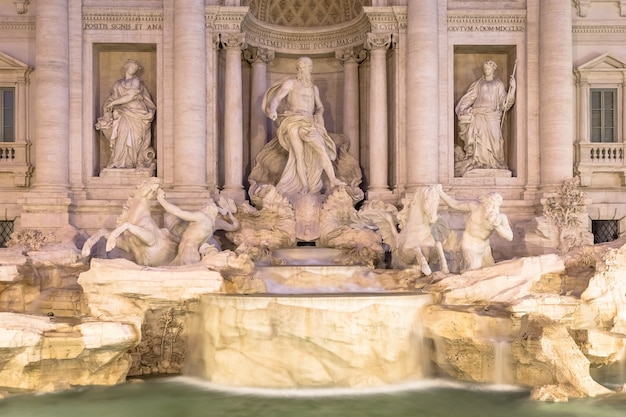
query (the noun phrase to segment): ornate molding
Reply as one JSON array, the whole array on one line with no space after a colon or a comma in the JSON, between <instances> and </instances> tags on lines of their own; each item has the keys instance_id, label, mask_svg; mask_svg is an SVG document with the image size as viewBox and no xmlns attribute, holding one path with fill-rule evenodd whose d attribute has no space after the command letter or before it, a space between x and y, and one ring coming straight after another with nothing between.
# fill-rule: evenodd
<instances>
[{"instance_id":1,"label":"ornate molding","mask_svg":"<svg viewBox=\"0 0 626 417\"><path fill-rule=\"evenodd\" d=\"M615 23L613 24L581 24L583 25L574 24L572 27L572 32L575 34L621 34L626 33L626 24Z\"/></svg>"},{"instance_id":2,"label":"ornate molding","mask_svg":"<svg viewBox=\"0 0 626 417\"><path fill-rule=\"evenodd\" d=\"M34 31L36 27L35 19L28 17L21 16L13 18L0 18L0 30L7 31Z\"/></svg>"},{"instance_id":3,"label":"ornate molding","mask_svg":"<svg viewBox=\"0 0 626 417\"><path fill-rule=\"evenodd\" d=\"M258 63L263 63L267 64L275 58L275 52L266 48L253 47L245 49L243 54L244 58L247 62L251 64Z\"/></svg>"},{"instance_id":4,"label":"ornate molding","mask_svg":"<svg viewBox=\"0 0 626 417\"><path fill-rule=\"evenodd\" d=\"M516 11L505 13L493 14L493 12L485 13L469 13L461 11L450 12L447 19L448 27L448 31L453 32L524 32L526 29L526 11Z\"/></svg>"},{"instance_id":5,"label":"ornate molding","mask_svg":"<svg viewBox=\"0 0 626 417\"><path fill-rule=\"evenodd\" d=\"M588 13L588 11L590 7L591 0L573 0L574 4L576 8L576 12L579 17L586 17Z\"/></svg>"},{"instance_id":6,"label":"ornate molding","mask_svg":"<svg viewBox=\"0 0 626 417\"><path fill-rule=\"evenodd\" d=\"M367 34L367 38L365 44L365 48L369 50L388 49L393 49L396 45L396 41L394 36L390 33L371 33L371 32Z\"/></svg>"},{"instance_id":7,"label":"ornate molding","mask_svg":"<svg viewBox=\"0 0 626 417\"><path fill-rule=\"evenodd\" d=\"M224 33L220 34L220 44L223 48L228 49L245 49L246 45L246 37L245 33L237 32L239 33Z\"/></svg>"},{"instance_id":8,"label":"ornate molding","mask_svg":"<svg viewBox=\"0 0 626 417\"><path fill-rule=\"evenodd\" d=\"M366 51L362 47L356 48L351 47L349 48L345 48L335 51L335 58L343 63L350 62L356 62L358 65L366 59Z\"/></svg>"},{"instance_id":9,"label":"ornate molding","mask_svg":"<svg viewBox=\"0 0 626 417\"><path fill-rule=\"evenodd\" d=\"M385 32L397 33L399 30L401 25L395 8L379 7L363 7L364 11L369 21L371 27L370 31L374 33ZM404 19L404 23L406 26L406 9L405 7Z\"/></svg>"},{"instance_id":10,"label":"ornate molding","mask_svg":"<svg viewBox=\"0 0 626 417\"><path fill-rule=\"evenodd\" d=\"M127 11L118 9L92 8L84 8L82 18L84 31L116 31L123 30L146 31L163 30L163 15L162 10L147 9Z\"/></svg>"},{"instance_id":11,"label":"ornate molding","mask_svg":"<svg viewBox=\"0 0 626 417\"><path fill-rule=\"evenodd\" d=\"M13 2L16 8L17 15L18 14L24 14L28 12L28 10L29 0L14 0Z\"/></svg>"},{"instance_id":12,"label":"ornate molding","mask_svg":"<svg viewBox=\"0 0 626 417\"><path fill-rule=\"evenodd\" d=\"M300 54L305 53L334 53L337 49L362 45L366 38L366 33L371 29L367 17L363 14L357 19L349 23L329 27L303 30L295 33L289 28L274 26L259 21L251 15L247 15L242 24L242 30L246 35L248 45L271 49L277 52Z\"/></svg>"},{"instance_id":13,"label":"ornate molding","mask_svg":"<svg viewBox=\"0 0 626 417\"><path fill-rule=\"evenodd\" d=\"M205 18L207 30L223 33L228 32L242 32L242 23L248 12L249 7L224 7L214 6L205 8Z\"/></svg>"}]
</instances>

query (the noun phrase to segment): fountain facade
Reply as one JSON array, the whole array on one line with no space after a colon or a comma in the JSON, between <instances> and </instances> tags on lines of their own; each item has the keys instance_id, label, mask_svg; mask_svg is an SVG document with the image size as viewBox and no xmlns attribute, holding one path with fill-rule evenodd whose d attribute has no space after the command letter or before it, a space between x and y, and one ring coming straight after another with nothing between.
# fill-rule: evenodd
<instances>
[{"instance_id":1,"label":"fountain facade","mask_svg":"<svg viewBox=\"0 0 626 417\"><path fill-rule=\"evenodd\" d=\"M587 222L590 205L602 217L621 214L621 168L597 166L583 155L617 155L617 150L589 149L586 132L581 132L577 161L552 162L572 150L572 21L585 17L590 2L572 4L553 1L467 2L337 1L313 14L302 12L296 2L216 2L208 0L144 1L136 10L116 1L106 11L92 1L68 2L43 0L18 26L37 22L35 45L9 46L13 53L36 50L36 117L29 118L25 96L32 68L2 52L0 74L17 86L19 123L15 146L0 149L0 155L17 155L18 162L0 169L0 182L8 172L16 181L0 199L0 207L18 218L9 249L0 250L1 356L2 383L13 389L53 390L78 385L119 383L127 376L180 373L187 362L204 378L223 385L281 387L380 386L434 375L485 383L504 381L529 387L535 399L558 400L611 393L591 378L589 368L623 361L625 322L622 243L592 247ZM606 53L576 69L581 98L621 76L622 61ZM35 130L34 187L28 150L27 123ZM588 101L577 97L581 130L587 130ZM503 352L510 352L511 369L501 372ZM597 187L608 181L612 192ZM26 1L18 13L29 13Z\"/></svg>"}]
</instances>

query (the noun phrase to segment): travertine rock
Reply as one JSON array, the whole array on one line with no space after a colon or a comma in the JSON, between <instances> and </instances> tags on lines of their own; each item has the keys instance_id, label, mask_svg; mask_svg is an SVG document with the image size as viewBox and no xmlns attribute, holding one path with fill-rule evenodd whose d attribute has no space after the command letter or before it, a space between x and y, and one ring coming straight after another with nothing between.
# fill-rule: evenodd
<instances>
[{"instance_id":1,"label":"travertine rock","mask_svg":"<svg viewBox=\"0 0 626 417\"><path fill-rule=\"evenodd\" d=\"M4 387L16 388L28 390L56 390L78 385L112 385L125 380L130 364L129 349L139 342L139 334L131 324L97 321L77 322L56 322L50 317L0 312L0 384Z\"/></svg>"}]
</instances>

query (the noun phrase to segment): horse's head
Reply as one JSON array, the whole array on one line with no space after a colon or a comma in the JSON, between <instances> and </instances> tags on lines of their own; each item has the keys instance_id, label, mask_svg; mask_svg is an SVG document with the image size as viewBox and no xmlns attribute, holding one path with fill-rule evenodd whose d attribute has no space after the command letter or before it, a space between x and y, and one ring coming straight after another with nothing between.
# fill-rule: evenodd
<instances>
[{"instance_id":1,"label":"horse's head","mask_svg":"<svg viewBox=\"0 0 626 417\"><path fill-rule=\"evenodd\" d=\"M435 186L425 186L417 189L413 198L413 202L417 207L421 207L424 216L430 224L434 224L437 220L438 216L438 208L440 200L439 194Z\"/></svg>"},{"instance_id":2,"label":"horse's head","mask_svg":"<svg viewBox=\"0 0 626 417\"><path fill-rule=\"evenodd\" d=\"M151 177L151 178L143 181L138 185L135 192L135 196L144 197L150 197L154 196L155 192L160 188L161 184L161 180L157 177Z\"/></svg>"}]
</instances>

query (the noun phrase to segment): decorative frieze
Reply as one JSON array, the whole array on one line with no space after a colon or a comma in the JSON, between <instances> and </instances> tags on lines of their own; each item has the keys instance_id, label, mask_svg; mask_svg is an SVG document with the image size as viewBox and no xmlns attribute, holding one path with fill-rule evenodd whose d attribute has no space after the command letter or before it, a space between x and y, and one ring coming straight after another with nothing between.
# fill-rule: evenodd
<instances>
[{"instance_id":1,"label":"decorative frieze","mask_svg":"<svg viewBox=\"0 0 626 417\"><path fill-rule=\"evenodd\" d=\"M526 11L517 11L513 13L499 14L469 14L465 12L461 13L450 12L448 16L448 31L453 32L524 32L526 29Z\"/></svg>"},{"instance_id":2,"label":"decorative frieze","mask_svg":"<svg viewBox=\"0 0 626 417\"><path fill-rule=\"evenodd\" d=\"M362 45L366 37L366 33L370 28L369 22L365 14L357 20L346 24L329 27L318 30L313 30L298 32L283 28L275 27L269 27L259 22L254 17L247 15L242 24L242 31L246 32L246 40L249 45L272 49L278 52L293 53L299 53L304 50L318 53L333 52L340 48Z\"/></svg>"},{"instance_id":3,"label":"decorative frieze","mask_svg":"<svg viewBox=\"0 0 626 417\"><path fill-rule=\"evenodd\" d=\"M371 25L371 32L375 33L380 32L388 32L397 33L400 28L400 22L398 18L400 15L400 19L404 21L404 25L406 28L406 8L397 8L398 16L396 13L396 9L383 7L363 7L364 11ZM401 17L402 13L402 9L404 9L404 18Z\"/></svg>"},{"instance_id":4,"label":"decorative frieze","mask_svg":"<svg viewBox=\"0 0 626 417\"><path fill-rule=\"evenodd\" d=\"M129 11L117 9L86 9L83 13L83 30L88 31L161 31L163 28L163 15L162 10L156 10L152 9L148 10L136 9Z\"/></svg>"},{"instance_id":5,"label":"decorative frieze","mask_svg":"<svg viewBox=\"0 0 626 417\"><path fill-rule=\"evenodd\" d=\"M19 16L12 18L0 17L0 30L5 31L34 31L36 26L35 19L30 17Z\"/></svg>"},{"instance_id":6,"label":"decorative frieze","mask_svg":"<svg viewBox=\"0 0 626 417\"><path fill-rule=\"evenodd\" d=\"M574 24L572 27L572 32L575 34L621 34L626 33L626 24L619 24L586 24L580 25Z\"/></svg>"},{"instance_id":7,"label":"decorative frieze","mask_svg":"<svg viewBox=\"0 0 626 417\"><path fill-rule=\"evenodd\" d=\"M242 23L248 11L248 7L212 7L206 9L205 14L207 30L218 32L242 32Z\"/></svg>"}]
</instances>

